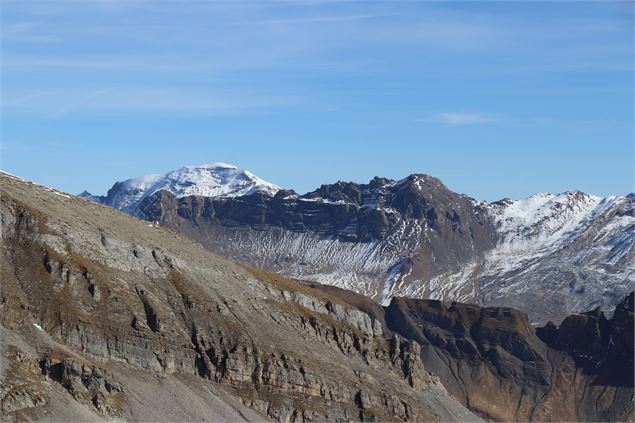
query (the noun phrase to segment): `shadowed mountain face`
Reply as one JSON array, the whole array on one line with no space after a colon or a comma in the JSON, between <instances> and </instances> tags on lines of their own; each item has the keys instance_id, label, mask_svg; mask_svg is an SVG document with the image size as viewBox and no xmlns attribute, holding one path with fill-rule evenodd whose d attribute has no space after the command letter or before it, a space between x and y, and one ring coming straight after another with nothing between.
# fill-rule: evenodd
<instances>
[{"instance_id":1,"label":"shadowed mountain face","mask_svg":"<svg viewBox=\"0 0 635 423\"><path fill-rule=\"evenodd\" d=\"M3 341L0 350L0 420L95 421L120 417L129 420L174 421L261 421L268 419L283 421L368 420L472 421L478 419L445 391L438 379L423 368L418 343L385 333L380 322L355 306L323 292L268 273L228 262L178 233L123 214L119 211L0 174L0 220L2 224L0 330Z\"/></svg>"},{"instance_id":2,"label":"shadowed mountain face","mask_svg":"<svg viewBox=\"0 0 635 423\"><path fill-rule=\"evenodd\" d=\"M366 295L385 305L395 296L460 301L476 304L514 306L528 314L532 323L544 323L548 320L560 321L569 314L601 306L609 311L630 290L635 280L635 196L600 198L576 191L556 195L540 194L521 201L505 200L494 203L481 202L448 190L438 179L424 175L412 175L400 181L376 178L367 184L337 182L302 196L282 189L274 195L261 190L249 196L229 197L180 196L164 190L145 197L133 214L178 230L201 242L207 248L223 256L296 278L337 286Z\"/></svg>"},{"instance_id":3,"label":"shadowed mountain face","mask_svg":"<svg viewBox=\"0 0 635 423\"><path fill-rule=\"evenodd\" d=\"M421 345L421 356L426 368L439 377L449 392L474 412L487 419L498 421L633 421L633 292L619 303L611 319L607 319L600 310L567 317L558 328L552 324L535 328L528 323L527 316L515 309L498 307L481 307L473 305L426 300L394 298L388 306L383 308L360 296L332 287L311 285L338 296L364 310L383 324L387 333L396 333Z\"/></svg>"},{"instance_id":4,"label":"shadowed mountain face","mask_svg":"<svg viewBox=\"0 0 635 423\"><path fill-rule=\"evenodd\" d=\"M433 301L401 299L394 299L386 310L387 325L398 333L421 344L423 360L427 368L439 376L448 390L472 410L489 419L511 421L546 420L593 421L630 420L633 415L633 294L618 305L613 318L608 321L601 312L568 316L558 330L553 326L535 329L528 323L526 316L514 309L502 308L485 308L455 303L448 305Z\"/></svg>"}]
</instances>

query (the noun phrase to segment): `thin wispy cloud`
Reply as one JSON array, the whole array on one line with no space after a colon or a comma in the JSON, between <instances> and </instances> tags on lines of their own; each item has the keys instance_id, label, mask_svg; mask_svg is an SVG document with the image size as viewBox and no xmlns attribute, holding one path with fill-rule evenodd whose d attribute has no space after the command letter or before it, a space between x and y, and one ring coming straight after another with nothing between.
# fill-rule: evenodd
<instances>
[{"instance_id":1,"label":"thin wispy cloud","mask_svg":"<svg viewBox=\"0 0 635 423\"><path fill-rule=\"evenodd\" d=\"M226 23L229 25L252 25L256 26L261 25L288 25L307 24L316 23L314 24L359 21L398 16L395 14L362 14L360 15L336 15L314 16L280 19L270 19L246 21L230 22Z\"/></svg>"},{"instance_id":2,"label":"thin wispy cloud","mask_svg":"<svg viewBox=\"0 0 635 423\"><path fill-rule=\"evenodd\" d=\"M53 112L51 116L55 119L58 119L66 115L72 111L79 108L83 105L90 104L91 100L108 93L108 92L112 91L112 88L103 88L88 93L77 100L69 104L64 105L63 107Z\"/></svg>"},{"instance_id":3,"label":"thin wispy cloud","mask_svg":"<svg viewBox=\"0 0 635 423\"><path fill-rule=\"evenodd\" d=\"M49 91L14 94L17 100L9 102L3 99L2 109L11 115L27 113L56 120L70 116L84 116L88 114L118 115L123 114L128 115L136 113L145 114L200 116L231 115L245 115L261 113L273 113L283 109L301 104L302 98L269 93L253 93L185 89L177 87L147 86L125 86L121 86L82 90L74 89L60 89Z\"/></svg>"},{"instance_id":4,"label":"thin wispy cloud","mask_svg":"<svg viewBox=\"0 0 635 423\"><path fill-rule=\"evenodd\" d=\"M42 19L23 21L11 22L7 23L2 26L2 37L9 37L14 35L23 33L31 30L47 22L51 17L41 18Z\"/></svg>"},{"instance_id":5,"label":"thin wispy cloud","mask_svg":"<svg viewBox=\"0 0 635 423\"><path fill-rule=\"evenodd\" d=\"M437 114L426 119L423 121L430 123L437 123L456 126L469 125L476 125L493 123L499 121L499 119L493 116L473 113L449 112L446 112Z\"/></svg>"},{"instance_id":6,"label":"thin wispy cloud","mask_svg":"<svg viewBox=\"0 0 635 423\"><path fill-rule=\"evenodd\" d=\"M365 108L371 92L389 92L398 83L394 101L418 91L434 95L433 91L454 94L482 88L484 92L515 92L525 88L534 98L563 90L591 89L594 85L552 83L534 87L517 87L509 82L521 75L526 79L561 73L584 73L585 78L606 72L623 73L632 69L631 46L610 41L616 31L612 17L591 15L514 13L514 6L486 7L477 14L451 2L373 2L362 6L356 2L187 2L188 8L165 2L89 0L85 2L58 2L8 2L3 18L4 32L23 39L8 37L3 44L2 65L4 83L3 106L28 115L26 104L15 107L17 96L32 88L31 81L38 81L37 91L46 92L61 87L75 95L66 104L81 103L69 111L138 108L145 111L153 109L152 100L126 99L126 104L114 106L115 93L101 94L83 104L77 92L93 92L103 87L120 84L134 88L147 83L170 95L144 95L140 98L160 97L155 110L167 108L171 96L175 103L191 105L183 110L247 109L251 106L224 106L220 103L248 105L252 87L264 87L263 105L281 103L275 99L302 98L302 104L319 105L321 110ZM477 113L447 112L428 119L449 125L472 125L490 123L498 119ZM235 95L223 95L220 102L200 94L220 90L239 92ZM42 115L39 102L28 102L34 114ZM435 112L411 109L408 117ZM58 105L47 113L50 117L66 107ZM453 104L437 104L436 108L452 108ZM380 103L367 105L381 109ZM539 18L544 25L534 25Z\"/></svg>"}]
</instances>

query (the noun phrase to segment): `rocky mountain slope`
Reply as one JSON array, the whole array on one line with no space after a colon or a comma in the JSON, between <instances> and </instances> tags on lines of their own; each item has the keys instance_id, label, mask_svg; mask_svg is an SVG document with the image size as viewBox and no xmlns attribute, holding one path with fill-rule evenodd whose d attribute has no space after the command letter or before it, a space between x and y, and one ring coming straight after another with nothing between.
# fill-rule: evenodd
<instances>
[{"instance_id":1,"label":"rocky mountain slope","mask_svg":"<svg viewBox=\"0 0 635 423\"><path fill-rule=\"evenodd\" d=\"M400 181L376 178L366 184L337 182L301 196L289 190L258 190L246 196L191 195L170 189L148 191L135 208L119 207L123 210L176 229L199 241L210 250L226 257L293 277L341 287L369 296L385 305L395 296L461 301L477 304L514 306L529 314L531 322L559 321L569 314L601 306L609 311L634 286L635 278L635 195L601 198L577 191L555 194L538 194L524 200L502 200L491 204L449 191L438 179L425 175L412 175ZM110 192L117 191L118 182Z\"/></svg>"},{"instance_id":2,"label":"rocky mountain slope","mask_svg":"<svg viewBox=\"0 0 635 423\"><path fill-rule=\"evenodd\" d=\"M608 321L600 310L567 317L558 328L552 325L535 330L529 323L526 316L514 309L506 308L483 308L462 304L441 304L435 301L394 298L386 311L387 324L397 332L421 344L425 366L439 376L449 391L476 413L494 421L624 421L633 420L633 294L618 305L613 318Z\"/></svg>"},{"instance_id":3,"label":"rocky mountain slope","mask_svg":"<svg viewBox=\"0 0 635 423\"><path fill-rule=\"evenodd\" d=\"M355 420L479 421L477 415L492 420L590 421L633 420L633 295L621 302L610 320L597 310L536 329L515 309L397 298L384 308L367 297L332 286L299 282L226 261L174 231L53 190L0 174L0 221L2 225L0 323L0 415L3 420L87 420L114 419L166 421L260 421L267 419L290 421Z\"/></svg>"},{"instance_id":4,"label":"rocky mountain slope","mask_svg":"<svg viewBox=\"0 0 635 423\"><path fill-rule=\"evenodd\" d=\"M179 233L125 215L117 211L0 173L0 220L2 224L0 326L3 340L1 350L0 414L2 421L21 420L81 421L118 418L129 420L198 421L278 420L283 421L359 420L475 421L479 419L454 399L422 364L418 343L384 332L381 323L357 308L329 294L265 272L225 261Z\"/></svg>"},{"instance_id":5,"label":"rocky mountain slope","mask_svg":"<svg viewBox=\"0 0 635 423\"><path fill-rule=\"evenodd\" d=\"M394 333L421 344L421 355L425 366L438 376L449 392L474 412L491 421L633 421L633 396L634 300L632 292L620 301L611 319L607 319L600 309L566 317L559 327L550 322L545 326L537 328L529 324L527 316L515 309L506 307L486 307L457 303L446 303L436 300L393 298L388 306L382 307L362 296L332 286L309 284L357 306L382 323L385 332Z\"/></svg>"}]
</instances>

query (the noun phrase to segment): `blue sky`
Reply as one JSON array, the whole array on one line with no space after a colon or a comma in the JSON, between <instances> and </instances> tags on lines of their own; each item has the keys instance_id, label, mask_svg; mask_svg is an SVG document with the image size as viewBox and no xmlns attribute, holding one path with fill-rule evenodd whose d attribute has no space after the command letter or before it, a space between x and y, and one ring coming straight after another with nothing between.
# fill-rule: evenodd
<instances>
[{"instance_id":1,"label":"blue sky","mask_svg":"<svg viewBox=\"0 0 635 423\"><path fill-rule=\"evenodd\" d=\"M278 185L304 192L337 180L367 181L377 174L397 179L416 172L438 176L452 189L481 199L518 198L537 192L578 189L601 195L633 192L633 4L629 2L566 2L294 1L56 1L2 1L2 141L0 149L1 169L66 191L104 193L115 180L197 164L221 161L237 164Z\"/></svg>"}]
</instances>

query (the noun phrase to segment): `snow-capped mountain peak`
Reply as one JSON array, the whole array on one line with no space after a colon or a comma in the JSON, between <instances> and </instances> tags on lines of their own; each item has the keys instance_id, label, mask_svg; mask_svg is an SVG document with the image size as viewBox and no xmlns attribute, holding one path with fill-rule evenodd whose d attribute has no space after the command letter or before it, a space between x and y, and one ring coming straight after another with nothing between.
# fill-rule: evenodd
<instances>
[{"instance_id":1,"label":"snow-capped mountain peak","mask_svg":"<svg viewBox=\"0 0 635 423\"><path fill-rule=\"evenodd\" d=\"M193 195L209 197L234 197L250 195L256 192L263 192L273 197L280 188L235 165L218 162L196 166L187 166L166 173L152 174L130 179L115 183L106 196L98 197L86 192L79 195L85 198L102 203L129 213L135 214L136 209L143 199L161 190L167 190L178 198Z\"/></svg>"}]
</instances>

